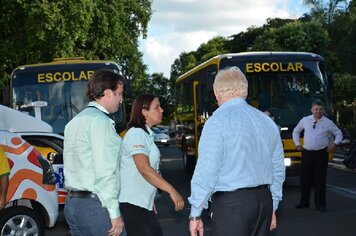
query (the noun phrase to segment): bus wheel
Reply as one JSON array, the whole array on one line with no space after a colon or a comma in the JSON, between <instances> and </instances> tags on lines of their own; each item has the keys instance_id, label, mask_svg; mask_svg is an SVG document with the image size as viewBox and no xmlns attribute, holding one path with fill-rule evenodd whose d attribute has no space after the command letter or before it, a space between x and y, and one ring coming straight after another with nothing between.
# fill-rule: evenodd
<instances>
[{"instance_id":1,"label":"bus wheel","mask_svg":"<svg viewBox=\"0 0 356 236\"><path fill-rule=\"evenodd\" d=\"M186 173L189 174L193 174L195 167L196 162L194 156L188 155L187 151L185 150L183 150L183 166L185 170Z\"/></svg>"},{"instance_id":2,"label":"bus wheel","mask_svg":"<svg viewBox=\"0 0 356 236\"><path fill-rule=\"evenodd\" d=\"M44 236L44 228L43 221L40 215L34 210L21 206L11 207L3 210L0 219L0 235L29 235Z\"/></svg>"}]
</instances>

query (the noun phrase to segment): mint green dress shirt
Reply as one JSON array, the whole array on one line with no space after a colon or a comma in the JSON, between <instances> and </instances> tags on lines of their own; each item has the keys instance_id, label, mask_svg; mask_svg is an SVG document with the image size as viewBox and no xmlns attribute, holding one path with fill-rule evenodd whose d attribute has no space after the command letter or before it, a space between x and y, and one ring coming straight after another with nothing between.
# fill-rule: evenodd
<instances>
[{"instance_id":1,"label":"mint green dress shirt","mask_svg":"<svg viewBox=\"0 0 356 236\"><path fill-rule=\"evenodd\" d=\"M107 208L111 219L119 217L120 215L118 199L120 187L120 183L117 172L119 168L120 149L121 145L121 139L116 132L114 126L114 121L103 113L110 113L103 107L95 102L90 102L88 106L94 106L97 108L86 108L72 119L65 127L64 136L64 153L63 151L65 185L67 190L75 190L90 191L98 195L103 207Z\"/></svg>"},{"instance_id":2,"label":"mint green dress shirt","mask_svg":"<svg viewBox=\"0 0 356 236\"><path fill-rule=\"evenodd\" d=\"M142 154L146 155L152 168L159 172L160 151L154 142L154 132L148 127L149 134L142 129L131 127L128 131L123 139L122 150L122 155L120 164L121 186L119 201L132 204L149 210L153 210L153 204L157 188L144 179L138 170L133 159L133 155L138 154Z\"/></svg>"}]
</instances>

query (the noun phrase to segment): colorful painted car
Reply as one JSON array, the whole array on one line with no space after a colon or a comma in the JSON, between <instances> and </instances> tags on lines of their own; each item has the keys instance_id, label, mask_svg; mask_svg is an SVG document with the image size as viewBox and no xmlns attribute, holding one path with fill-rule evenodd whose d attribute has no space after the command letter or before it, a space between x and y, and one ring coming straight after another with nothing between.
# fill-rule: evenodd
<instances>
[{"instance_id":1,"label":"colorful painted car","mask_svg":"<svg viewBox=\"0 0 356 236\"><path fill-rule=\"evenodd\" d=\"M0 235L44 235L44 227L52 227L56 223L58 216L58 193L55 185L56 181L53 169L49 162L40 152L29 143L24 140L20 135L9 131L0 130L0 145L4 150L9 162L10 169L9 184L7 195L7 203L6 208L0 211Z\"/></svg>"},{"instance_id":2,"label":"colorful painted car","mask_svg":"<svg viewBox=\"0 0 356 236\"><path fill-rule=\"evenodd\" d=\"M19 111L0 105L0 130L6 130L10 131L19 135L25 140L36 148L42 155L50 161L52 165L55 172L55 176L57 181L56 185L58 192L58 200L59 204L64 204L67 193L64 187L63 162L63 141L64 137L61 135L53 133L53 130L51 126L45 122Z\"/></svg>"}]
</instances>

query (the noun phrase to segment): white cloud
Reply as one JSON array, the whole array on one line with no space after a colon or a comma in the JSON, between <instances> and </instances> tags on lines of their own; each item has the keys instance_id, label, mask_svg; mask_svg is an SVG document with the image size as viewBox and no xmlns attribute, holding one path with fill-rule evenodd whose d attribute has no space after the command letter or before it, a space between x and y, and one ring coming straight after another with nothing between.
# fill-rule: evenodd
<instances>
[{"instance_id":1,"label":"white cloud","mask_svg":"<svg viewBox=\"0 0 356 236\"><path fill-rule=\"evenodd\" d=\"M153 14L149 26L148 34L147 38L141 41L141 50L144 55L144 62L148 65L150 73L157 72L163 72L166 77L169 77L170 71L170 67L180 53L196 50L201 44L206 42L215 36L228 36L244 31L251 26L260 26L266 23L266 19L278 17L283 18L295 18L300 16L301 7L300 0L225 0L221 1L211 0L153 0ZM293 3L293 8L288 7Z\"/></svg>"}]
</instances>

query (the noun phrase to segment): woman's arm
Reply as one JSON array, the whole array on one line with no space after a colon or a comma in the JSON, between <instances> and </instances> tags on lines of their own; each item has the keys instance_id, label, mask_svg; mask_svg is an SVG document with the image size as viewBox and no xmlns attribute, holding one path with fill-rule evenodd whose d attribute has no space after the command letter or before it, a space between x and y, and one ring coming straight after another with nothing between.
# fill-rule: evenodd
<instances>
[{"instance_id":1,"label":"woman's arm","mask_svg":"<svg viewBox=\"0 0 356 236\"><path fill-rule=\"evenodd\" d=\"M178 210L182 210L184 206L184 201L181 195L176 191L174 187L165 180L162 176L158 174L156 170L150 166L149 159L146 155L142 154L134 154L133 157L136 166L138 170L145 179L147 181L151 184L160 189L168 193L170 196L175 206L175 210L178 211Z\"/></svg>"}]
</instances>

